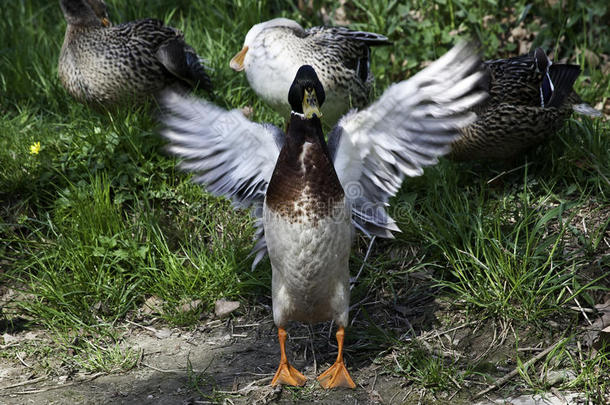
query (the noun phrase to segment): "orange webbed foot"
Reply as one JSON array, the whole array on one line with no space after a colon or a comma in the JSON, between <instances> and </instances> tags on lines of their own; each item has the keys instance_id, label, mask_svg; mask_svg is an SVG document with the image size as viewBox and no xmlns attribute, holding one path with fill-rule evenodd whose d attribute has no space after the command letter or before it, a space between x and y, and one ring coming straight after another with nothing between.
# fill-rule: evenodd
<instances>
[{"instance_id":1,"label":"orange webbed foot","mask_svg":"<svg viewBox=\"0 0 610 405\"><path fill-rule=\"evenodd\" d=\"M292 366L288 363L280 363L280 364L271 383L272 386L276 386L277 384L281 384L295 386L303 386L306 381L306 377Z\"/></svg>"},{"instance_id":2,"label":"orange webbed foot","mask_svg":"<svg viewBox=\"0 0 610 405\"><path fill-rule=\"evenodd\" d=\"M326 389L340 387L355 388L356 386L348 372L342 360L341 362L336 362L327 370L318 377L318 380L321 386Z\"/></svg>"},{"instance_id":3,"label":"orange webbed foot","mask_svg":"<svg viewBox=\"0 0 610 405\"><path fill-rule=\"evenodd\" d=\"M278 384L297 386L305 385L306 377L288 363L285 348L285 343L287 338L287 334L284 328L278 326L278 336L280 345L281 357L279 366L271 383L272 387Z\"/></svg>"},{"instance_id":4,"label":"orange webbed foot","mask_svg":"<svg viewBox=\"0 0 610 405\"><path fill-rule=\"evenodd\" d=\"M343 359L343 344L345 331L343 326L340 326L336 334L338 345L338 354L335 363L327 370L318 377L321 386L326 389L338 387L355 388L356 386L346 368Z\"/></svg>"}]
</instances>

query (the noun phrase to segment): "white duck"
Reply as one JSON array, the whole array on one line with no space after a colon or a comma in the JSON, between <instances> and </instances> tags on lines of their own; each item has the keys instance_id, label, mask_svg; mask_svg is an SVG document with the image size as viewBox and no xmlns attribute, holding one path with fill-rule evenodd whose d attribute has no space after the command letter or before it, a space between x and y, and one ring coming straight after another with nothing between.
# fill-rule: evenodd
<instances>
[{"instance_id":1,"label":"white duck","mask_svg":"<svg viewBox=\"0 0 610 405\"><path fill-rule=\"evenodd\" d=\"M320 26L304 29L295 21L284 18L276 18L253 26L246 35L242 50L230 62L230 67L237 71L245 71L248 81L255 92L275 110L287 117L290 111L290 106L287 101L288 92L297 71L303 65L311 65L315 70L326 92L326 101L322 109L324 123L331 126L352 107L362 108L368 105L373 79L370 69L370 46L389 45L389 39L382 35L368 32L356 31L343 27Z\"/></svg>"}]
</instances>

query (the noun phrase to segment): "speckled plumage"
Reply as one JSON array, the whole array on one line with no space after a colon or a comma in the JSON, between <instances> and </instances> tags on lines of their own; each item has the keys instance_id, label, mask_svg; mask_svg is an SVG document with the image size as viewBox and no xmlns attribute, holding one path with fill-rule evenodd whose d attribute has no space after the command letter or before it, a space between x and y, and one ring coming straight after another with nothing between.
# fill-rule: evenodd
<instances>
[{"instance_id":1,"label":"speckled plumage","mask_svg":"<svg viewBox=\"0 0 610 405\"><path fill-rule=\"evenodd\" d=\"M319 138L315 142L307 141L300 135L306 128L307 121L299 120L291 120L291 124L297 128L289 128L288 133L294 132L296 136L288 136L279 157L267 190L266 199L266 205L285 218L288 222L302 222L306 220L316 224L319 218L332 214L338 202L344 199L344 194L327 151L326 144Z\"/></svg>"},{"instance_id":2,"label":"speckled plumage","mask_svg":"<svg viewBox=\"0 0 610 405\"><path fill-rule=\"evenodd\" d=\"M322 122L333 126L351 107L362 108L368 104L373 80L373 76L370 70L370 46L389 44L388 38L378 34L351 30L344 27L313 27L305 30L297 22L284 18L279 18L252 26L243 44L249 48L242 63L250 85L257 94L277 111L288 117L290 109L287 99L288 91L298 69L301 65L310 65L315 69L327 95L322 111Z\"/></svg>"},{"instance_id":3,"label":"speckled plumage","mask_svg":"<svg viewBox=\"0 0 610 405\"><path fill-rule=\"evenodd\" d=\"M346 326L348 315L349 293L348 283L349 273L348 263L352 236L351 209L346 199L327 149L319 118L307 120L293 114L291 119L284 146L280 153L268 187L264 204L263 224L273 271L273 296L274 320L279 327L284 327L289 319L312 323L334 319L340 326Z\"/></svg>"},{"instance_id":4,"label":"speckled plumage","mask_svg":"<svg viewBox=\"0 0 610 405\"><path fill-rule=\"evenodd\" d=\"M192 88L198 83L200 87L211 90L211 82L193 49L184 42L184 36L179 30L166 26L160 21L152 19L133 21L107 28L102 25L98 16L83 0L59 0L68 24L58 63L58 72L60 80L69 93L80 102L101 104L107 106L126 101L138 102L148 95L153 95L168 86L176 84L186 88Z\"/></svg>"},{"instance_id":5,"label":"speckled plumage","mask_svg":"<svg viewBox=\"0 0 610 405\"><path fill-rule=\"evenodd\" d=\"M464 136L455 141L452 145L451 157L456 160L493 159L511 159L539 144L558 131L570 115L573 109L589 115L597 115L594 109L585 106L572 88L573 83L580 71L577 65L554 65L539 47L530 54L512 58L487 61L483 63L489 75L485 89L490 93L487 101L473 109L479 115L475 122L462 130Z\"/></svg>"}]
</instances>

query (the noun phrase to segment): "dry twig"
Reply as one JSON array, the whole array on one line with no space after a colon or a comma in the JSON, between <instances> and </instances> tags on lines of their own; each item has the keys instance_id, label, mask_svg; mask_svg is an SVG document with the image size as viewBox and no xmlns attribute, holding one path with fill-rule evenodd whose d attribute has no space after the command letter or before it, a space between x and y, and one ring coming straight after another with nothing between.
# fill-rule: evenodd
<instances>
[{"instance_id":1,"label":"dry twig","mask_svg":"<svg viewBox=\"0 0 610 405\"><path fill-rule=\"evenodd\" d=\"M253 381L248 384L244 387L238 390L232 391L215 391L218 393L229 395L243 395L247 394L256 389L255 385L256 386L262 383L265 383L272 380L273 376L269 376L258 380Z\"/></svg>"},{"instance_id":2,"label":"dry twig","mask_svg":"<svg viewBox=\"0 0 610 405\"><path fill-rule=\"evenodd\" d=\"M62 384L46 387L45 388L22 391L11 393L17 395L24 395L41 393L73 385L84 382L88 382L94 380L100 376L108 374L104 372L99 372L86 378L81 379L64 384ZM31 383L39 381L47 377L41 377L24 383ZM26 385L24 384L18 384L21 385ZM4 388L9 388L8 386Z\"/></svg>"},{"instance_id":3,"label":"dry twig","mask_svg":"<svg viewBox=\"0 0 610 405\"><path fill-rule=\"evenodd\" d=\"M2 387L0 387L0 390L2 390L14 388L35 383L45 379L46 377L47 376L43 376L30 380L28 380L13 384L8 386Z\"/></svg>"},{"instance_id":4,"label":"dry twig","mask_svg":"<svg viewBox=\"0 0 610 405\"><path fill-rule=\"evenodd\" d=\"M499 379L492 385L475 395L474 399L478 398L499 387L508 381L512 378L519 373L519 367L516 367L515 369L503 377ZM522 367L525 368L533 364L545 356L552 351L561 344L565 342L569 338L563 338L563 337L556 342L523 364Z\"/></svg>"}]
</instances>

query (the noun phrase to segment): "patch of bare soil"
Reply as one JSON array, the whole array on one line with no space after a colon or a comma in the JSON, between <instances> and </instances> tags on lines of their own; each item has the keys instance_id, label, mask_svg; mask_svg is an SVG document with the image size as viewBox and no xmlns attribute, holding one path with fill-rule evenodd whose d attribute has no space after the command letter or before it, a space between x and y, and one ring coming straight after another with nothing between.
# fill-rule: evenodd
<instances>
[{"instance_id":1,"label":"patch of bare soil","mask_svg":"<svg viewBox=\"0 0 610 405\"><path fill-rule=\"evenodd\" d=\"M136 365L129 372L114 374L93 374L81 373L69 376L51 377L37 374L35 364L46 359L24 357L19 351L19 342L37 339L43 344L53 345L42 332L27 331L5 334L3 350L10 355L0 357L0 404L217 404L291 404L295 403L348 404L406 404L427 403L434 398L439 403L474 404L474 395L489 385L482 379L473 378L445 391L430 392L416 386L402 375L396 358L402 354L398 346L378 346L371 328L378 328L381 314L394 316L398 313L389 306L375 305L368 310L376 319L356 317L354 326L349 329L345 356L348 367L357 385L356 390L340 389L327 391L321 388L315 378L334 361L336 354L334 331L328 323L312 328L295 323L289 330L288 356L294 366L306 375L308 381L304 389L273 388L268 385L280 359L275 326L270 315L254 320L252 316L209 321L194 330L170 329L163 325L142 325L130 322L122 345L132 347L139 355ZM444 316L452 326L424 327L428 322L412 325L418 334L417 341L429 355L447 359L453 364L460 363L479 364L482 372L499 377L515 366L511 353L515 346L514 335L507 326L495 323L467 322L456 323L458 315L451 316L450 305L429 301L427 307ZM553 342L532 336L521 342L521 347L529 347L533 356ZM380 328L395 336L399 326L388 318ZM478 399L483 404L502 397L502 393L491 393ZM406 332L402 338L406 344L413 338ZM531 354L524 352L521 359L527 359ZM555 402L514 402L526 404ZM415 320L428 318L413 316ZM569 397L572 393L558 393Z\"/></svg>"},{"instance_id":2,"label":"patch of bare soil","mask_svg":"<svg viewBox=\"0 0 610 405\"><path fill-rule=\"evenodd\" d=\"M325 391L316 382L315 377L334 360L337 350L329 345L325 330L316 330L312 341L308 328L296 325L291 330L289 355L293 364L309 378L306 390L277 389L270 387L269 383L278 363L279 355L275 328L271 319L267 318L255 323L237 320L225 322L215 321L194 331L176 329L155 331L134 326L124 343L142 354L137 364L131 371L121 374L83 374L67 378L36 376L28 367L33 360L3 360L0 369L0 404L100 404L104 403L123 404L147 403L164 404L195 404L218 403L250 404L257 403L300 403L300 398L321 403L334 403L346 401L350 403L382 403L383 396L391 393L384 387L393 379L378 376L378 367L369 362L353 364L349 350L347 360L353 376L359 385L358 389ZM401 379L395 379L393 392L400 391Z\"/></svg>"}]
</instances>

